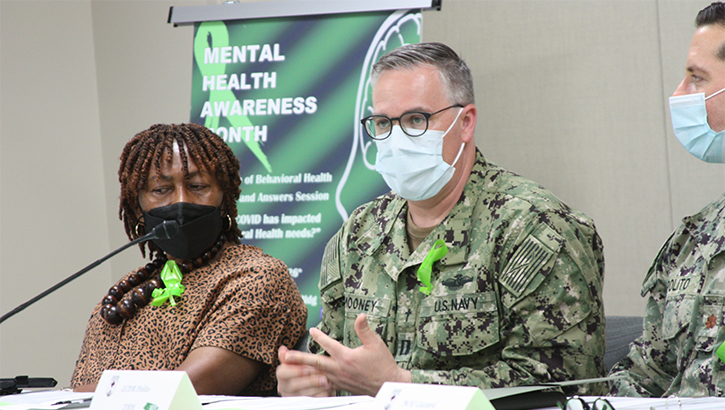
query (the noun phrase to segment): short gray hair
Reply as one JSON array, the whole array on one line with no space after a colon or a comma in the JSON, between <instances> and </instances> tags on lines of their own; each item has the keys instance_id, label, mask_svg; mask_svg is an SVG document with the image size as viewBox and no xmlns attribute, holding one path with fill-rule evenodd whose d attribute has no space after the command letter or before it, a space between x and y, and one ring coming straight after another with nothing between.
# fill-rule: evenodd
<instances>
[{"instance_id":1,"label":"short gray hair","mask_svg":"<svg viewBox=\"0 0 725 410\"><path fill-rule=\"evenodd\" d=\"M446 94L451 103L466 105L475 103L474 90L472 76L470 69L457 53L445 44L434 42L403 45L385 54L373 67L371 73L371 80L373 87L381 74L388 70L413 69L425 64L433 66L439 70Z\"/></svg>"}]
</instances>

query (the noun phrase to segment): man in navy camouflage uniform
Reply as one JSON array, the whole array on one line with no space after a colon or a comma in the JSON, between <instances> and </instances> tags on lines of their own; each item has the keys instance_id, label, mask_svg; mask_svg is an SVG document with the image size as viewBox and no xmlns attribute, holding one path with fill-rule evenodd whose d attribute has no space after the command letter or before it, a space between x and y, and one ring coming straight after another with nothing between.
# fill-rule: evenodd
<instances>
[{"instance_id":1,"label":"man in navy camouflage uniform","mask_svg":"<svg viewBox=\"0 0 725 410\"><path fill-rule=\"evenodd\" d=\"M725 339L725 194L693 216L686 217L662 248L653 263L643 283L642 296L649 295L644 320L643 335L632 344L628 356L612 368L611 375L621 377L611 382L612 394L626 396L725 396L725 365L715 354ZM669 102L676 136L689 152L704 161L720 163L724 162L722 133L714 130L725 130L725 93L719 94L725 87L725 3L714 3L700 11L696 19L696 31L692 39L686 63L686 75ZM699 101L699 104L690 104L685 116L681 117L678 105L687 100Z\"/></svg>"},{"instance_id":2,"label":"man in navy camouflage uniform","mask_svg":"<svg viewBox=\"0 0 725 410\"><path fill-rule=\"evenodd\" d=\"M602 299L603 261L601 241L590 218L573 210L541 186L486 161L473 140L477 114L470 70L454 51L440 43L423 43L400 47L385 55L372 69L374 115L363 120L364 128L379 148L375 165L393 191L357 208L326 247L319 283L323 302L323 318L318 328L311 329L310 354L280 348L279 391L282 395L328 396L339 390L354 394L375 395L384 381L465 385L489 388L603 376L604 322ZM601 384L574 387L573 393L603 394Z\"/></svg>"}]
</instances>

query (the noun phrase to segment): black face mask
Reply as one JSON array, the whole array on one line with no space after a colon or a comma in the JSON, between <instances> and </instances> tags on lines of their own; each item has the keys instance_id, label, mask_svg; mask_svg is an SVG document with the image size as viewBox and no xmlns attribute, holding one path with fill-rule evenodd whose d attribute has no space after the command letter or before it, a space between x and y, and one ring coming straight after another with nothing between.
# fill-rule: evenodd
<instances>
[{"instance_id":1,"label":"black face mask","mask_svg":"<svg viewBox=\"0 0 725 410\"><path fill-rule=\"evenodd\" d=\"M171 205L155 208L146 212L142 210L146 228L146 232L151 232L154 227L167 220L178 222L180 231L177 235L169 239L154 239L153 242L166 253L176 258L187 260L198 257L216 241L222 229L221 207L180 202Z\"/></svg>"}]
</instances>

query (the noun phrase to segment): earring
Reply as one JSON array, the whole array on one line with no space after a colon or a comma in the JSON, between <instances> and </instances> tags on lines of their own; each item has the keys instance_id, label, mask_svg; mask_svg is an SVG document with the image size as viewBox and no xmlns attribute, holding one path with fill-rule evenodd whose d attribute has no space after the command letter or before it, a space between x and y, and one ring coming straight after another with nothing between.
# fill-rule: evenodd
<instances>
[{"instance_id":1,"label":"earring","mask_svg":"<svg viewBox=\"0 0 725 410\"><path fill-rule=\"evenodd\" d=\"M231 217L228 213L226 216L228 224L228 227L225 229L223 230L227 231L231 230L232 226L233 226L233 222Z\"/></svg>"},{"instance_id":2,"label":"earring","mask_svg":"<svg viewBox=\"0 0 725 410\"><path fill-rule=\"evenodd\" d=\"M140 221L139 220L135 226L135 227L134 231L136 235L136 237L140 237L144 235L140 233L141 230L145 232L145 224Z\"/></svg>"}]
</instances>

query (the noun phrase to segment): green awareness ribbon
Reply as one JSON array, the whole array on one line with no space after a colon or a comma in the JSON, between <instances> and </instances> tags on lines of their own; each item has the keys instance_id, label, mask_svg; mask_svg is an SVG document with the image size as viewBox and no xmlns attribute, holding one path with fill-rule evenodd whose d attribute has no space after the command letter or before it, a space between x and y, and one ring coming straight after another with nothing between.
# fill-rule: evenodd
<instances>
[{"instance_id":1,"label":"green awareness ribbon","mask_svg":"<svg viewBox=\"0 0 725 410\"><path fill-rule=\"evenodd\" d=\"M431 280L432 267L435 262L443 258L448 253L448 249L443 239L438 239L433 246L421 264L417 272L418 280L424 285L419 288L420 291L426 295L430 295L432 289Z\"/></svg>"},{"instance_id":2,"label":"green awareness ribbon","mask_svg":"<svg viewBox=\"0 0 725 410\"><path fill-rule=\"evenodd\" d=\"M156 306L160 306L168 300L169 300L171 306L175 306L176 302L174 296L180 298L184 290L184 286L181 284L182 274L176 262L172 260L168 260L164 266L160 275L166 289L155 289L152 293L153 300L152 300L151 305Z\"/></svg>"},{"instance_id":3,"label":"green awareness ribbon","mask_svg":"<svg viewBox=\"0 0 725 410\"><path fill-rule=\"evenodd\" d=\"M720 345L716 351L716 354L718 358L720 358L721 361L725 362L725 343L724 343Z\"/></svg>"}]
</instances>

